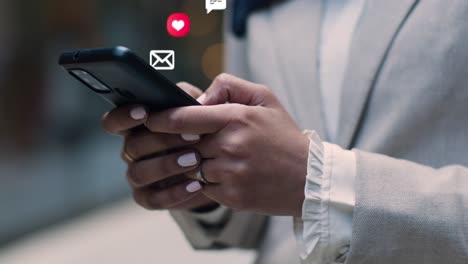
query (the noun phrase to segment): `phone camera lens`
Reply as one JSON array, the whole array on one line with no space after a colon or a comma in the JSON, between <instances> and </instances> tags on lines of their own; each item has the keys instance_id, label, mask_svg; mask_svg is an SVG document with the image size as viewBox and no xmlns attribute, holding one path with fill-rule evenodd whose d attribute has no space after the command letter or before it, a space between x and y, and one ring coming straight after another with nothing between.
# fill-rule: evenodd
<instances>
[{"instance_id":1,"label":"phone camera lens","mask_svg":"<svg viewBox=\"0 0 468 264\"><path fill-rule=\"evenodd\" d=\"M113 91L112 90L100 81L90 74L83 70L77 69L75 70L71 70L70 73L76 78L80 80L93 90L98 93L110 93Z\"/></svg>"},{"instance_id":2,"label":"phone camera lens","mask_svg":"<svg viewBox=\"0 0 468 264\"><path fill-rule=\"evenodd\" d=\"M110 89L105 86L101 84L95 84L91 86L94 87L92 88L99 92L106 92L104 93L110 92Z\"/></svg>"}]
</instances>

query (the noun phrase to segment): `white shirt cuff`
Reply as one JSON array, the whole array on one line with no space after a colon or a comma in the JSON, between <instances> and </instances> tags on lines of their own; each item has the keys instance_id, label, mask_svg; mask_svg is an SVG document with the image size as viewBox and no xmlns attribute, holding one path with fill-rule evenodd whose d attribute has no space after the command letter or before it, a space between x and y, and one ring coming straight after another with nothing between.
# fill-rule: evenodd
<instances>
[{"instance_id":1,"label":"white shirt cuff","mask_svg":"<svg viewBox=\"0 0 468 264\"><path fill-rule=\"evenodd\" d=\"M344 262L350 245L352 230L352 217L355 200L355 194L354 181L356 173L356 157L352 151L344 150L338 146L330 143L322 142L315 132L308 132L310 140L308 164L305 191L305 198L302 213L302 218L294 218L294 225L295 232L300 248L302 263L314 263L318 264Z\"/></svg>"}]
</instances>

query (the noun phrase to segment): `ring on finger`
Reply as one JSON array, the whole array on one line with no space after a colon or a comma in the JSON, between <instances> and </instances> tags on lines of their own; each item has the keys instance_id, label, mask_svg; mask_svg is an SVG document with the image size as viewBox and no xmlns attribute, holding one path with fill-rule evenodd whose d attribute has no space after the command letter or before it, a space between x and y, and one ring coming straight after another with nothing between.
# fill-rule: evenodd
<instances>
[{"instance_id":1,"label":"ring on finger","mask_svg":"<svg viewBox=\"0 0 468 264\"><path fill-rule=\"evenodd\" d=\"M206 180L206 179L203 173L202 166L200 165L195 175L196 176L196 180L197 180L206 184L210 183Z\"/></svg>"},{"instance_id":2,"label":"ring on finger","mask_svg":"<svg viewBox=\"0 0 468 264\"><path fill-rule=\"evenodd\" d=\"M123 159L128 162L132 163L136 161L136 159L131 156L126 150L124 147L124 150L122 152Z\"/></svg>"}]
</instances>

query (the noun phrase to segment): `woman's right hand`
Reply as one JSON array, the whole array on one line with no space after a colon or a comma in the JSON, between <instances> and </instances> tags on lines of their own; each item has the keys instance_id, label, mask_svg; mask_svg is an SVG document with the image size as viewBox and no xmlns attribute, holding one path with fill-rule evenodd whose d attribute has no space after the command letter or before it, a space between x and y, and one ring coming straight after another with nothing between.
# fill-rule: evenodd
<instances>
[{"instance_id":1,"label":"woman's right hand","mask_svg":"<svg viewBox=\"0 0 468 264\"><path fill-rule=\"evenodd\" d=\"M199 135L180 135L151 132L143 126L148 114L143 106L129 106L118 107L103 116L103 127L107 132L124 137L124 143L122 157L128 164L127 177L133 192L134 199L138 204L147 209L193 209L217 205L197 190L201 188L200 182L189 179L194 177L201 160L197 151L189 147L200 140ZM203 93L198 88L186 83L178 83L179 87L196 99ZM172 178L179 177L185 175L182 182L162 188L160 183Z\"/></svg>"}]
</instances>

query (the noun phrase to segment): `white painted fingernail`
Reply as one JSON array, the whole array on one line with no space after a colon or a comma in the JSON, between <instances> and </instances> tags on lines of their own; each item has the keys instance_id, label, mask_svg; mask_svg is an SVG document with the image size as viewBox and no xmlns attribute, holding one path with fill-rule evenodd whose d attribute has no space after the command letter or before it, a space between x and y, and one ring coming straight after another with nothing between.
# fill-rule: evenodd
<instances>
[{"instance_id":1,"label":"white painted fingernail","mask_svg":"<svg viewBox=\"0 0 468 264\"><path fill-rule=\"evenodd\" d=\"M130 111L130 115L132 119L136 120L140 120L145 118L147 113L144 107L136 107Z\"/></svg>"},{"instance_id":2,"label":"white painted fingernail","mask_svg":"<svg viewBox=\"0 0 468 264\"><path fill-rule=\"evenodd\" d=\"M186 188L187 192L192 193L196 192L202 189L202 188L201 184L197 181L193 181L195 182L192 182L186 186Z\"/></svg>"},{"instance_id":3,"label":"white painted fingernail","mask_svg":"<svg viewBox=\"0 0 468 264\"><path fill-rule=\"evenodd\" d=\"M197 164L197 159L195 153L190 153L183 155L179 157L177 161L180 166L185 167L189 167Z\"/></svg>"},{"instance_id":4,"label":"white painted fingernail","mask_svg":"<svg viewBox=\"0 0 468 264\"><path fill-rule=\"evenodd\" d=\"M203 94L199 97L198 97L197 101L201 104L204 104L204 102L206 98L206 94L205 93Z\"/></svg>"},{"instance_id":5,"label":"white painted fingernail","mask_svg":"<svg viewBox=\"0 0 468 264\"><path fill-rule=\"evenodd\" d=\"M199 135L191 134L182 134L181 137L186 141L196 141L200 139L200 136Z\"/></svg>"}]
</instances>

